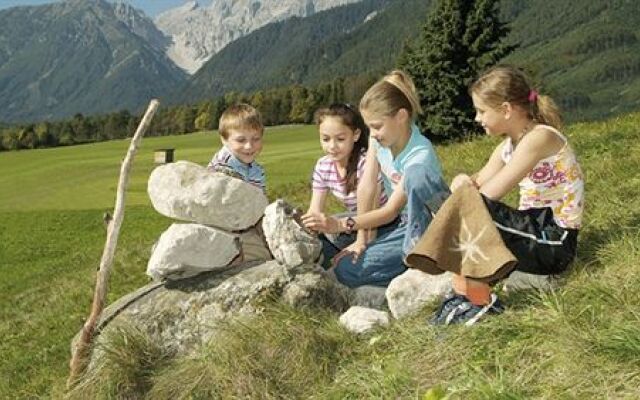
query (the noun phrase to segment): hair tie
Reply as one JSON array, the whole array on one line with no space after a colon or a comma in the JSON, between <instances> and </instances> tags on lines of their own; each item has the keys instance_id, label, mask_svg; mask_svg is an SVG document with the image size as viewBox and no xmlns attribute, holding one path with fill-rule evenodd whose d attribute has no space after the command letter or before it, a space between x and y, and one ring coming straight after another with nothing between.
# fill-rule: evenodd
<instances>
[{"instance_id":1,"label":"hair tie","mask_svg":"<svg viewBox=\"0 0 640 400\"><path fill-rule=\"evenodd\" d=\"M530 103L534 103L537 101L538 97L538 93L536 90L532 89L529 93L528 96L528 100Z\"/></svg>"}]
</instances>

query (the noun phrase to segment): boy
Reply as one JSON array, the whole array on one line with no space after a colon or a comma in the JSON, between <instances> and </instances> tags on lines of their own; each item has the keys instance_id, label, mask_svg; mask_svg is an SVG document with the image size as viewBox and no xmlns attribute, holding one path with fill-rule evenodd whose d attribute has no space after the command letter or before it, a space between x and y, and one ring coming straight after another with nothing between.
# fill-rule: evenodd
<instances>
[{"instance_id":1,"label":"boy","mask_svg":"<svg viewBox=\"0 0 640 400\"><path fill-rule=\"evenodd\" d=\"M219 130L223 146L212 158L208 165L208 169L225 173L238 177L251 184L265 191L265 177L263 168L254 160L263 148L262 140L264 129L260 113L253 107L247 104L241 103L228 107L220 117Z\"/></svg>"}]
</instances>

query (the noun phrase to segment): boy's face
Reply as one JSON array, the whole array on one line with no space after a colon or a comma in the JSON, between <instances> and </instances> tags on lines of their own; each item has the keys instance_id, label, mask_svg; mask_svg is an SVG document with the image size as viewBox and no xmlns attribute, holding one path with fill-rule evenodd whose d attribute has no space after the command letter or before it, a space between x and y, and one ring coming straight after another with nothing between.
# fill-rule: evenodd
<instances>
[{"instance_id":1,"label":"boy's face","mask_svg":"<svg viewBox=\"0 0 640 400\"><path fill-rule=\"evenodd\" d=\"M223 144L230 150L233 155L241 161L248 164L253 162L262 149L263 145L262 140L263 133L259 131L243 131L231 129L226 139L222 138Z\"/></svg>"}]
</instances>

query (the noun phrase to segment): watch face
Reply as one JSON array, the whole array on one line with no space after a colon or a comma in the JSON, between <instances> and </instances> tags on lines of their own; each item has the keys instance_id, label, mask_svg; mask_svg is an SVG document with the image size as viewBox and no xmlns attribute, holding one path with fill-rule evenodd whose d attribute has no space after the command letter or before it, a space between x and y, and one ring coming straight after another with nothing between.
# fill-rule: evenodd
<instances>
[{"instance_id":1,"label":"watch face","mask_svg":"<svg viewBox=\"0 0 640 400\"><path fill-rule=\"evenodd\" d=\"M346 225L347 227L350 231L353 230L353 229L355 225L355 220L351 217L347 217L346 221Z\"/></svg>"}]
</instances>

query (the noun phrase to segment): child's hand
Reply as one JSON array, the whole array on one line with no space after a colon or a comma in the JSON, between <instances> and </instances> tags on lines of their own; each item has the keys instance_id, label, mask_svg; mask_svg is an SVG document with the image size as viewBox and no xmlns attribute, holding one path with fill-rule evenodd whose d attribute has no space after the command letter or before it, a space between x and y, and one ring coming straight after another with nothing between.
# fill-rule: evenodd
<instances>
[{"instance_id":1,"label":"child's hand","mask_svg":"<svg viewBox=\"0 0 640 400\"><path fill-rule=\"evenodd\" d=\"M471 177L465 174L458 174L452 181L450 187L451 192L453 192L460 187L464 185L468 185L475 186L475 182L471 179Z\"/></svg>"},{"instance_id":2,"label":"child's hand","mask_svg":"<svg viewBox=\"0 0 640 400\"><path fill-rule=\"evenodd\" d=\"M352 256L352 263L355 264L362 253L363 253L367 246L363 241L356 240L355 242L348 246L337 254L336 254L332 260L332 264L331 268L335 268L340 260L345 256L350 255Z\"/></svg>"},{"instance_id":3,"label":"child's hand","mask_svg":"<svg viewBox=\"0 0 640 400\"><path fill-rule=\"evenodd\" d=\"M306 228L319 232L326 233L340 233L340 224L338 219L328 216L323 213L308 212L301 217L303 223Z\"/></svg>"}]
</instances>

